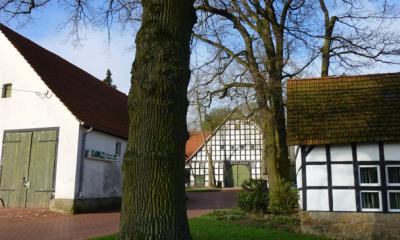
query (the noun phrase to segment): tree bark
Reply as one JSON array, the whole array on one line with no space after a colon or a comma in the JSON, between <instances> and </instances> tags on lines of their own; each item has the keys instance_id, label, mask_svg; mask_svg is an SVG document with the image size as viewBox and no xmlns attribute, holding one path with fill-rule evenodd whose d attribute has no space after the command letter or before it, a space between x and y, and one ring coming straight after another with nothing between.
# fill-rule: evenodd
<instances>
[{"instance_id":1,"label":"tree bark","mask_svg":"<svg viewBox=\"0 0 400 240\"><path fill-rule=\"evenodd\" d=\"M325 4L325 0L319 0L321 9L324 14L324 21L325 29L323 46L321 50L322 54L321 71L321 77L327 77L329 74L330 54L331 52L332 37L335 24L337 20L336 16L329 17L329 12Z\"/></svg>"},{"instance_id":2,"label":"tree bark","mask_svg":"<svg viewBox=\"0 0 400 240\"><path fill-rule=\"evenodd\" d=\"M271 75L269 80L271 91L269 104L266 106L260 106L262 120L263 140L263 151L264 167L267 174L270 189L273 189L278 181L290 181L290 163L288 153L288 149L286 141L286 126L282 96L281 80L277 77Z\"/></svg>"},{"instance_id":3,"label":"tree bark","mask_svg":"<svg viewBox=\"0 0 400 240\"><path fill-rule=\"evenodd\" d=\"M185 143L188 137L186 122L186 116L188 104L187 95L187 89L190 77L189 63L190 55L190 36L196 17L193 5L193 0L142 0L143 8L142 25L136 37L136 56L132 68L132 85L129 95L129 112L130 124L128 145L123 166L123 196L120 229L120 239L139 240L149 239L176 240L186 240L191 239L187 218L185 196L184 175Z\"/></svg>"}]
</instances>

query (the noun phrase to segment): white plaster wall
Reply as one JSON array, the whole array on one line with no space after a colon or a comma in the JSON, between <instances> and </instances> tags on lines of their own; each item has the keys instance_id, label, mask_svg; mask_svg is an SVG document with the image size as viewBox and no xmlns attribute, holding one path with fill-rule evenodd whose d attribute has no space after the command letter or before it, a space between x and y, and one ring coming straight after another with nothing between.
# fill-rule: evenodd
<instances>
[{"instance_id":1,"label":"white plaster wall","mask_svg":"<svg viewBox=\"0 0 400 240\"><path fill-rule=\"evenodd\" d=\"M352 161L352 149L350 144L346 145L330 145L332 165L331 163L332 177L332 186L354 186L354 172L352 164L334 164L335 161ZM355 191L350 189L335 189L332 191L333 197L333 211L356 211L356 206ZM327 190L307 190L307 211L329 211L328 196ZM306 170L307 176L307 186L327 186L327 174L326 165L308 165ZM357 144L357 157L359 161L379 161L379 147L378 143L363 143L361 144ZM384 143L384 149L385 159L389 161L400 161L400 143ZM306 161L311 162L322 162L326 160L325 146L317 146L308 154ZM299 170L301 163L301 155L300 152L296 160L296 170ZM301 179L301 172L297 176L297 186L302 188ZM300 198L300 206L302 201Z\"/></svg>"},{"instance_id":2,"label":"white plaster wall","mask_svg":"<svg viewBox=\"0 0 400 240\"><path fill-rule=\"evenodd\" d=\"M315 146L312 150L307 156L306 161L309 162L325 162L326 160L326 150L325 146Z\"/></svg>"},{"instance_id":3,"label":"white plaster wall","mask_svg":"<svg viewBox=\"0 0 400 240\"><path fill-rule=\"evenodd\" d=\"M333 204L333 210L336 211L356 211L356 207L355 190L332 190Z\"/></svg>"},{"instance_id":4,"label":"white plaster wall","mask_svg":"<svg viewBox=\"0 0 400 240\"><path fill-rule=\"evenodd\" d=\"M373 144L366 143L364 144L357 144L357 160L360 161L379 161L379 146L377 143Z\"/></svg>"},{"instance_id":5,"label":"white plaster wall","mask_svg":"<svg viewBox=\"0 0 400 240\"><path fill-rule=\"evenodd\" d=\"M307 190L307 211L329 211L329 205L328 194L328 190Z\"/></svg>"},{"instance_id":6,"label":"white plaster wall","mask_svg":"<svg viewBox=\"0 0 400 240\"><path fill-rule=\"evenodd\" d=\"M384 146L384 152L385 160L396 161L400 161L400 143L385 143Z\"/></svg>"},{"instance_id":7,"label":"white plaster wall","mask_svg":"<svg viewBox=\"0 0 400 240\"><path fill-rule=\"evenodd\" d=\"M354 186L354 176L353 165L351 164L332 164L331 166L332 180L332 185L335 186Z\"/></svg>"},{"instance_id":8,"label":"white plaster wall","mask_svg":"<svg viewBox=\"0 0 400 240\"><path fill-rule=\"evenodd\" d=\"M302 187L302 172L300 168L301 168L301 151L298 146L296 149L297 155L296 160L295 158L296 174L296 179L297 187L300 188ZM298 147L298 151L297 153L297 149Z\"/></svg>"},{"instance_id":9,"label":"white plaster wall","mask_svg":"<svg viewBox=\"0 0 400 240\"><path fill-rule=\"evenodd\" d=\"M12 89L17 90L33 91L43 93L49 91L51 98L43 98L32 92L13 91L11 98L0 98L0 139L3 139L3 130L31 129L42 128L59 127L59 139L57 157L57 162L55 194L55 198L65 198L70 199L74 198L75 186L75 177L78 152L79 122L68 110L63 104L49 89L35 72L4 35L0 31L0 87L7 83L12 83Z\"/></svg>"},{"instance_id":10,"label":"white plaster wall","mask_svg":"<svg viewBox=\"0 0 400 240\"><path fill-rule=\"evenodd\" d=\"M86 150L90 149L104 152L110 154L115 154L116 142L120 142L122 144L121 149L121 156L118 157L117 161L110 161L94 160L85 158L84 163L82 192L80 193L80 197L85 198L120 197L122 190L122 173L121 168L124 154L126 150L127 142L125 139L120 138L97 131L94 130L86 134ZM88 129L82 127L81 132L82 133Z\"/></svg>"},{"instance_id":11,"label":"white plaster wall","mask_svg":"<svg viewBox=\"0 0 400 240\"><path fill-rule=\"evenodd\" d=\"M333 162L338 161L352 161L353 158L352 153L352 149L351 145L332 145L330 148L331 157L331 161Z\"/></svg>"},{"instance_id":12,"label":"white plaster wall","mask_svg":"<svg viewBox=\"0 0 400 240\"><path fill-rule=\"evenodd\" d=\"M327 176L327 169L326 165L309 165L307 166L306 167L306 174L307 178L306 180L307 186L326 186L328 185Z\"/></svg>"}]
</instances>

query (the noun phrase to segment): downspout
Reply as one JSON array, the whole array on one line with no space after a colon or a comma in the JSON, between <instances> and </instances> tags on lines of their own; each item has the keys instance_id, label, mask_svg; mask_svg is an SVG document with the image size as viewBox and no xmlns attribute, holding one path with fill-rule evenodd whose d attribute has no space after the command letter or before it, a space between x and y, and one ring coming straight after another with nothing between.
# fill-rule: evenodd
<instances>
[{"instance_id":1,"label":"downspout","mask_svg":"<svg viewBox=\"0 0 400 240\"><path fill-rule=\"evenodd\" d=\"M86 140L87 134L91 132L93 129L93 127L90 127L89 129L83 132L81 142L81 154L80 158L79 177L78 194L78 198L81 198L82 196L82 192L84 176L84 168L86 153ZM84 124L82 121L81 125L83 126Z\"/></svg>"}]
</instances>

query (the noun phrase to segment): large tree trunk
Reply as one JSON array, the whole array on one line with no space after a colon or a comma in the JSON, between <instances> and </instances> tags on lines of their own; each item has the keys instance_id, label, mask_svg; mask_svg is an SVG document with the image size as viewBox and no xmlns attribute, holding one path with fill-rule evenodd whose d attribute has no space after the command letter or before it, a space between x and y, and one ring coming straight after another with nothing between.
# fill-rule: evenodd
<instances>
[{"instance_id":1,"label":"large tree trunk","mask_svg":"<svg viewBox=\"0 0 400 240\"><path fill-rule=\"evenodd\" d=\"M186 125L186 114L188 105L187 91L190 75L189 65L190 51L189 45L192 28L195 22L196 18L192 0L142 0L143 6L142 26L136 38L136 57L132 69L132 85L129 96L129 110L130 126L128 146L123 165L123 196L120 229L120 239L139 240L184 240L191 239L186 212L184 176L185 143L188 137Z\"/></svg>"},{"instance_id":2,"label":"large tree trunk","mask_svg":"<svg viewBox=\"0 0 400 240\"><path fill-rule=\"evenodd\" d=\"M282 97L282 88L281 79L277 76L270 74L269 82L270 94L270 103L260 109L263 122L263 143L264 141L263 150L264 166L266 169L270 189L273 189L278 181L290 181L290 163L288 153L288 147L286 141L286 126L283 102Z\"/></svg>"}]
</instances>

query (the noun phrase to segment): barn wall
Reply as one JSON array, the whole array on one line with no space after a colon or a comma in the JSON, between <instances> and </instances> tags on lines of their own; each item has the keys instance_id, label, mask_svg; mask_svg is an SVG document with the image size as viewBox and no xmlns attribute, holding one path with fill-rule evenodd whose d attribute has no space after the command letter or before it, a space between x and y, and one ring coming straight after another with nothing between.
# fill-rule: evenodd
<instances>
[{"instance_id":1,"label":"barn wall","mask_svg":"<svg viewBox=\"0 0 400 240\"><path fill-rule=\"evenodd\" d=\"M227 120L207 141L207 145L212 156L215 170L216 181L221 183L224 188L226 185L224 175L228 166L235 164L247 164L249 167L252 180L261 178L262 140L261 132L253 122L246 120ZM205 186L208 186L208 160L205 148L203 145L190 159L190 187L195 185L195 175L201 175L205 177Z\"/></svg>"},{"instance_id":2,"label":"barn wall","mask_svg":"<svg viewBox=\"0 0 400 240\"><path fill-rule=\"evenodd\" d=\"M92 150L101 151L110 154L116 154L116 143L121 142L121 154L117 157L117 161L112 161L96 160L85 158L83 168L83 182L82 191L80 194L80 198L94 198L117 197L121 197L122 183L122 173L121 169L123 158L126 148L127 141L123 139L100 132L96 131L90 131L86 137L86 150L90 149ZM82 127L81 131L82 133L88 129Z\"/></svg>"},{"instance_id":3,"label":"barn wall","mask_svg":"<svg viewBox=\"0 0 400 240\"><path fill-rule=\"evenodd\" d=\"M12 90L24 90L22 91L12 91L12 98L0 98L0 139L3 139L3 134L4 130L15 130L45 128L59 127L59 139L57 157L57 165L55 189L55 198L64 199L73 199L75 191L75 177L78 152L79 123L76 119L63 104L50 90L25 60L1 32L0 34L0 55L4 57L0 57L0 88L3 84L12 83ZM45 95L46 91L49 94Z\"/></svg>"},{"instance_id":4,"label":"barn wall","mask_svg":"<svg viewBox=\"0 0 400 240\"><path fill-rule=\"evenodd\" d=\"M301 190L299 191L300 199L299 203L302 210L313 211L368 211L365 209L360 209L360 191L380 191L381 209L377 211L384 211L384 201L388 202L386 196L389 191L398 191L397 186L390 186L386 189L382 187L386 181L385 171L386 166L395 166L398 160L400 165L400 143L359 143L361 144L305 146L303 150L299 150L296 159L297 187ZM359 180L359 166L378 166L380 182L380 186L360 186ZM392 211L389 208L385 211ZM306 177L303 178L304 171Z\"/></svg>"}]
</instances>

